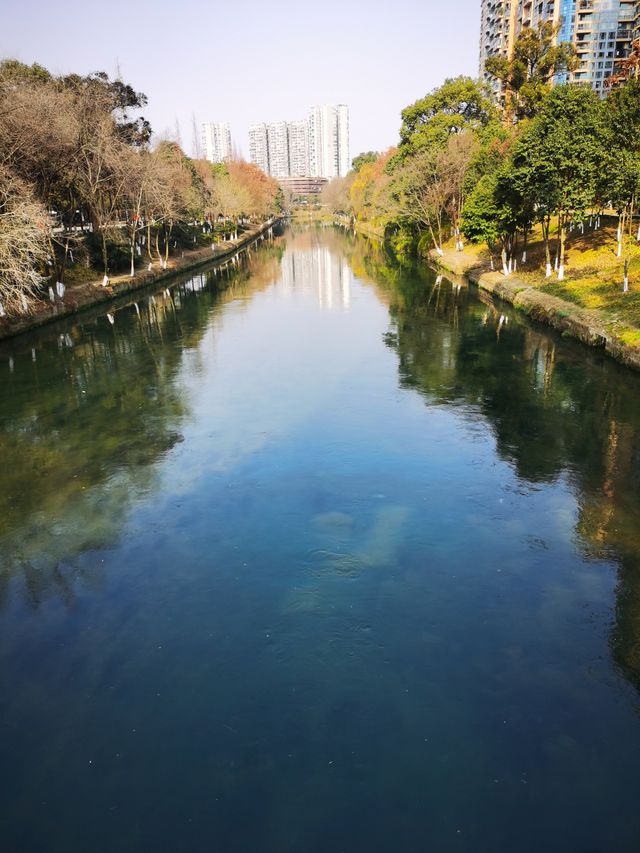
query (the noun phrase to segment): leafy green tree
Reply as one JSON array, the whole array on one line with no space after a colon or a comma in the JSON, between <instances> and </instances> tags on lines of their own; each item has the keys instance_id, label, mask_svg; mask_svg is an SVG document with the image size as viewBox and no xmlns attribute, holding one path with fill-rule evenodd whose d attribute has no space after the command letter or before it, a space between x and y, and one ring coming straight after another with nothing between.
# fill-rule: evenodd
<instances>
[{"instance_id":1,"label":"leafy green tree","mask_svg":"<svg viewBox=\"0 0 640 853\"><path fill-rule=\"evenodd\" d=\"M502 83L504 89L506 114L509 119L513 117L520 119L534 116L539 110L549 90L553 77L574 69L578 63L575 47L567 42L556 43L560 26L549 21L541 23L536 29L530 28L525 29L516 37L512 57L492 56L485 61L485 71Z\"/></svg>"},{"instance_id":2,"label":"leafy green tree","mask_svg":"<svg viewBox=\"0 0 640 853\"><path fill-rule=\"evenodd\" d=\"M467 130L479 130L497 118L496 109L483 85L467 77L462 76L454 79L447 79L444 84L402 111L401 143L400 150L401 155L409 154L433 145L444 145L449 135Z\"/></svg>"},{"instance_id":3,"label":"leafy green tree","mask_svg":"<svg viewBox=\"0 0 640 853\"><path fill-rule=\"evenodd\" d=\"M617 244L617 256L622 257L624 266L623 289L628 290L631 254L636 242L636 236L640 237L640 230L635 235L633 224L634 213L637 209L640 192L640 80L631 79L612 91L607 100L605 115L608 138L606 149L605 167L601 171L601 193L609 199L618 215Z\"/></svg>"},{"instance_id":4,"label":"leafy green tree","mask_svg":"<svg viewBox=\"0 0 640 853\"><path fill-rule=\"evenodd\" d=\"M363 152L352 159L352 170L357 173L366 165L375 163L380 156L380 152L371 151Z\"/></svg>"},{"instance_id":5,"label":"leafy green tree","mask_svg":"<svg viewBox=\"0 0 640 853\"><path fill-rule=\"evenodd\" d=\"M49 71L38 63L34 63L30 66L14 59L5 59L0 62L0 83L8 83L14 86L26 83L43 83L50 82L53 78Z\"/></svg>"},{"instance_id":6,"label":"leafy green tree","mask_svg":"<svg viewBox=\"0 0 640 853\"><path fill-rule=\"evenodd\" d=\"M469 240L478 243L485 242L489 250L492 270L494 268L493 255L499 248L502 259L502 265L505 276L510 273L517 229L521 223L517 202L514 198L515 193L509 191L507 175L496 173L482 177L464 205L462 216L462 230Z\"/></svg>"},{"instance_id":7,"label":"leafy green tree","mask_svg":"<svg viewBox=\"0 0 640 853\"><path fill-rule=\"evenodd\" d=\"M544 216L553 211L558 216L558 279L563 281L566 239L569 223L575 219L581 220L595 201L598 175L605 153L605 130L603 118L603 106L591 88L571 84L554 88L547 97L540 112L527 128L515 147L513 161L517 173L521 193L535 206L542 204Z\"/></svg>"}]
</instances>

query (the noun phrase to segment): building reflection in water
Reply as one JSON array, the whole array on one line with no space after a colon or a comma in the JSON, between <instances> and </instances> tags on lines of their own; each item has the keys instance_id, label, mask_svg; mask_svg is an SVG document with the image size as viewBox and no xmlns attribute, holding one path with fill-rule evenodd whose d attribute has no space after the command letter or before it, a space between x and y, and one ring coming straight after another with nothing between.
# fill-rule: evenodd
<instances>
[{"instance_id":1,"label":"building reflection in water","mask_svg":"<svg viewBox=\"0 0 640 853\"><path fill-rule=\"evenodd\" d=\"M319 303L323 308L348 310L351 304L353 273L347 259L324 242L321 246L315 233L310 230L295 236L288 244L282 259L280 288L285 292L315 292Z\"/></svg>"}]
</instances>

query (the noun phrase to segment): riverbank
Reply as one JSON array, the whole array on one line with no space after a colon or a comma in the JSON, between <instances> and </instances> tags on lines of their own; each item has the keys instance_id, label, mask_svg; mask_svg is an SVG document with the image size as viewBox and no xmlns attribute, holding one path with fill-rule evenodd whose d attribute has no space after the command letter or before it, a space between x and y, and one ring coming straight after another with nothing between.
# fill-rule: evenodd
<instances>
[{"instance_id":1,"label":"riverbank","mask_svg":"<svg viewBox=\"0 0 640 853\"><path fill-rule=\"evenodd\" d=\"M216 261L223 261L235 255L272 228L280 220L268 220L260 225L247 230L236 240L229 240L222 243L213 251L208 247L184 252L181 257L170 258L165 269L139 270L133 278L127 274L118 275L111 278L108 285L104 286L101 279L71 287L66 290L62 299L57 298L55 303L47 302L38 303L30 314L0 319L0 340L13 337L47 324L89 309L101 303L107 303L127 294L170 279L177 274L192 270Z\"/></svg>"},{"instance_id":2,"label":"riverbank","mask_svg":"<svg viewBox=\"0 0 640 853\"><path fill-rule=\"evenodd\" d=\"M332 214L332 221L347 228L350 228L367 237L383 242L384 240L384 229L375 226L370 223L339 214Z\"/></svg>"},{"instance_id":3,"label":"riverbank","mask_svg":"<svg viewBox=\"0 0 640 853\"><path fill-rule=\"evenodd\" d=\"M510 304L534 320L547 324L567 336L574 338L591 347L603 350L606 354L628 367L640 371L640 329L623 317L616 314L583 307L544 290L550 284L542 277L532 282L530 272L524 277L517 274L505 277L502 273L488 270L481 250L469 246L463 253L450 249L445 249L442 257L433 250L429 252L429 260L445 272L464 277L484 291ZM571 282L566 282L566 289L571 286ZM628 293L630 300L635 297Z\"/></svg>"}]
</instances>

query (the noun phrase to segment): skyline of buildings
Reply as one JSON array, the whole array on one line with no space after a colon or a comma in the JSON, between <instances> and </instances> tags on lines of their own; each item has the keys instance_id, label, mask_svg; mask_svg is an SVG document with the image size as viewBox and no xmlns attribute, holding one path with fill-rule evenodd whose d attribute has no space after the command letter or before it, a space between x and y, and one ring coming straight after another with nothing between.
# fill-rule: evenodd
<instances>
[{"instance_id":1,"label":"skyline of buildings","mask_svg":"<svg viewBox=\"0 0 640 853\"><path fill-rule=\"evenodd\" d=\"M479 60L479 74L491 87L495 97L499 100L505 97L501 84L485 72L485 60L492 55L511 57L515 41L522 31L548 21L560 27L557 40L574 44L578 59L578 66L573 72L557 75L555 83L574 82L589 84L601 97L606 93L606 79L614 72L617 62L628 55L634 35L638 34L640 26L640 0L481 0L481 26Z\"/></svg>"},{"instance_id":2,"label":"skyline of buildings","mask_svg":"<svg viewBox=\"0 0 640 853\"><path fill-rule=\"evenodd\" d=\"M212 163L220 163L230 159L232 155L232 148L230 128L228 122L204 122L201 127L201 142L205 158Z\"/></svg>"},{"instance_id":3,"label":"skyline of buildings","mask_svg":"<svg viewBox=\"0 0 640 853\"><path fill-rule=\"evenodd\" d=\"M274 178L290 178L313 177L329 179L346 175L350 168L348 107L344 105L313 106L308 120L267 122L251 125L249 129L249 159Z\"/></svg>"}]
</instances>

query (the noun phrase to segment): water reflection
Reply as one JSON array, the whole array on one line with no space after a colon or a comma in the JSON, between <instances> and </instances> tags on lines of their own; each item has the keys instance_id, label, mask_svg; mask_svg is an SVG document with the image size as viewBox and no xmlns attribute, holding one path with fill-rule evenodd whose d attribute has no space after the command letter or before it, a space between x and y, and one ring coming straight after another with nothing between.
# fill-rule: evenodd
<instances>
[{"instance_id":1,"label":"water reflection","mask_svg":"<svg viewBox=\"0 0 640 853\"><path fill-rule=\"evenodd\" d=\"M333 244L327 241L325 232L314 229L306 229L293 233L291 242L283 257L280 286L284 290L292 291L302 289L310 289L316 294L320 306L331 309L339 305L346 309L350 307L353 275L347 259Z\"/></svg>"},{"instance_id":2,"label":"water reflection","mask_svg":"<svg viewBox=\"0 0 640 853\"><path fill-rule=\"evenodd\" d=\"M72 603L76 582L91 582L75 560L82 552L111 546L118 538L132 506L158 488L156 464L182 440L182 429L190 417L189 399L181 380L187 362L190 373L198 373L199 348L208 329L221 330L223 306L231 301L247 299L276 281L282 252L280 243L200 273L176 280L170 287L119 300L109 310L98 307L86 315L1 344L0 359L8 365L0 409L0 451L7 462L2 471L0 494L0 606L8 601L10 585L34 607L53 594Z\"/></svg>"},{"instance_id":3,"label":"water reflection","mask_svg":"<svg viewBox=\"0 0 640 853\"><path fill-rule=\"evenodd\" d=\"M349 249L354 267L380 288L390 305L392 327L384 340L398 354L400 383L424 395L430 404L462 406L491 423L499 456L513 464L521 481L532 486L567 479L575 492L578 512L574 528L576 543L589 558L616 561L619 574L615 627L610 638L613 654L629 679L640 689L640 429L640 378L588 349L543 330L490 298L428 272L392 266L380 246L357 240Z\"/></svg>"},{"instance_id":4,"label":"water reflection","mask_svg":"<svg viewBox=\"0 0 640 853\"><path fill-rule=\"evenodd\" d=\"M349 308L354 276L369 282L388 305L393 322L384 342L396 352L401 386L422 393L429 404L462 406L492 425L499 455L513 464L521 481L533 485L568 478L577 494L576 539L587 556L617 561L621 580L611 648L628 676L640 687L640 632L639 435L640 403L638 378L579 346L564 342L467 287L421 269L405 268L393 263L377 243L325 229L301 228L267 250L252 253L105 311L2 345L0 357L8 366L0 418L0 451L6 460L0 492L0 602L5 601L10 580L20 578L26 597L34 605L50 594L73 599L74 557L85 550L105 547L116 540L134 502L157 488L156 463L181 441L182 428L190 416L188 395L178 381L186 359L197 373L200 346L208 328L221 328L225 303L249 299L278 280L282 294L312 291L323 308Z\"/></svg>"},{"instance_id":5,"label":"water reflection","mask_svg":"<svg viewBox=\"0 0 640 853\"><path fill-rule=\"evenodd\" d=\"M533 325L457 282L393 263L376 244L329 230L300 229L233 264L180 279L167 288L118 303L90 314L0 349L5 391L0 406L1 449L15 464L2 468L0 544L4 590L0 618L0 765L7 781L0 826L7 850L218 850L234 851L419 850L632 850L640 832L637 804L638 726L636 695L612 664L610 649L627 681L638 687L637 379L602 358Z\"/></svg>"}]
</instances>

